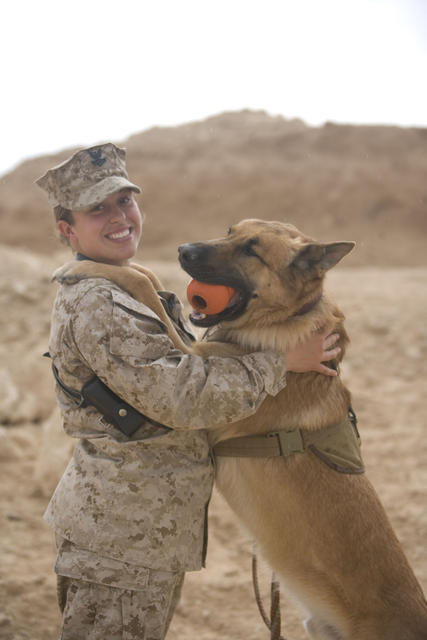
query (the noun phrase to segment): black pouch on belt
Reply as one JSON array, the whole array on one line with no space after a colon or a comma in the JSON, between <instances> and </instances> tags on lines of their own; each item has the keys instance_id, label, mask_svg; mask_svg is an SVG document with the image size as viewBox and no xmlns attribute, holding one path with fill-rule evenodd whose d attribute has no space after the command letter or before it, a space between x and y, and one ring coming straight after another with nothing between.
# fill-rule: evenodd
<instances>
[{"instance_id":1,"label":"black pouch on belt","mask_svg":"<svg viewBox=\"0 0 427 640\"><path fill-rule=\"evenodd\" d=\"M81 395L84 400L82 407L89 405L94 406L104 417L107 421L111 423L124 434L130 437L140 427L146 422L147 418L111 391L99 378L95 377L86 382L81 391Z\"/></svg>"},{"instance_id":2,"label":"black pouch on belt","mask_svg":"<svg viewBox=\"0 0 427 640\"><path fill-rule=\"evenodd\" d=\"M130 437L142 426L147 422L153 425L161 427L165 430L170 430L170 428L160 424L142 414L122 399L110 389L96 376L95 376L85 383L80 392L68 387L61 379L56 367L52 362L52 370L56 381L64 393L80 407L84 408L89 405L94 407L102 414L104 418L125 435ZM43 356L50 357L48 352Z\"/></svg>"}]
</instances>

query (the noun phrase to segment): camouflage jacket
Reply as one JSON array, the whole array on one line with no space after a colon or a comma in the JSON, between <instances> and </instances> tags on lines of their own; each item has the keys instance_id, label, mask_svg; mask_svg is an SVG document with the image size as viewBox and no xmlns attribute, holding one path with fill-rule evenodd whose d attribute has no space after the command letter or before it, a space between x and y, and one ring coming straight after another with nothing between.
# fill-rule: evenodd
<instances>
[{"instance_id":1,"label":"camouflage jacket","mask_svg":"<svg viewBox=\"0 0 427 640\"><path fill-rule=\"evenodd\" d=\"M206 430L240 419L254 412L267 394L276 395L285 384L284 357L274 352L256 353L238 357L206 359L176 351L166 332L165 326L153 312L112 283L103 279L88 279L73 285L61 285L53 309L49 350L62 382L78 391L94 372L109 388L147 417L147 422L128 438L106 421L95 408L79 408L57 387L57 399L62 411L64 430L71 436L78 439L73 456L49 504L45 518L58 534L84 549L134 565L167 571L196 570L202 566L206 540L206 513L213 482L213 470ZM172 319L182 326L182 306L173 294L165 292L162 297Z\"/></svg>"}]
</instances>

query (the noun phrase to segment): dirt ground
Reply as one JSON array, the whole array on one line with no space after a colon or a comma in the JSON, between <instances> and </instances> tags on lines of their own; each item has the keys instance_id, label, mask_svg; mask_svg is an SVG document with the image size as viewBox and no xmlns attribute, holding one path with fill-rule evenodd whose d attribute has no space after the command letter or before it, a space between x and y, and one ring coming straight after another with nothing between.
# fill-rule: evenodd
<instances>
[{"instance_id":1,"label":"dirt ground","mask_svg":"<svg viewBox=\"0 0 427 640\"><path fill-rule=\"evenodd\" d=\"M55 581L52 569L54 554L52 534L42 521L43 510L69 455L69 444L62 435L54 407L53 385L48 361L41 356L47 347L50 308L55 288L50 282L50 273L69 255L59 252L48 257L6 246L0 248L1 271L0 276L1 329L0 366L0 640L54 640L57 636L59 620L55 597ZM343 367L343 376L353 394L353 404L358 416L367 471L378 492L411 564L423 587L427 590L427 512L426 508L427 458L425 383L427 375L427 268L338 268L328 276L328 287L346 314L352 344ZM257 610L252 593L250 569L251 541L220 496L214 493L210 511L210 540L207 568L201 572L188 574L181 603L174 618L169 636L181 640L217 640L258 640L270 638ZM183 296L187 278L173 262L158 262L147 265L155 269L167 285ZM300 613L285 599L282 604L283 634L294 640L304 639ZM56 428L49 453L43 449L43 434L49 422ZM268 593L270 573L267 566L261 565L262 593Z\"/></svg>"}]
</instances>

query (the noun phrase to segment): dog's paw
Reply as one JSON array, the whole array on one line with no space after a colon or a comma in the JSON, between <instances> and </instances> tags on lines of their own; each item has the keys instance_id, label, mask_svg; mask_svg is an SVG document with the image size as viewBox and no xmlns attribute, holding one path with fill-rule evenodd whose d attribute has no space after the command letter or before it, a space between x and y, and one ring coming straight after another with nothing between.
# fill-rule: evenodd
<instances>
[{"instance_id":1,"label":"dog's paw","mask_svg":"<svg viewBox=\"0 0 427 640\"><path fill-rule=\"evenodd\" d=\"M80 265L74 261L71 261L66 263L54 271L52 277L52 281L56 281L62 284L74 284L84 278L85 276L79 269Z\"/></svg>"}]
</instances>

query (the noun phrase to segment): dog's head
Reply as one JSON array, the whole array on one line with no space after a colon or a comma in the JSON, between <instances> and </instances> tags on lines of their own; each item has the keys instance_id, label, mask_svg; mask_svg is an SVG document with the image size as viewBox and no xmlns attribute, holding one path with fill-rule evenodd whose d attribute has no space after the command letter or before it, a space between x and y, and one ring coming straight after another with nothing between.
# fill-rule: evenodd
<instances>
[{"instance_id":1,"label":"dog's head","mask_svg":"<svg viewBox=\"0 0 427 640\"><path fill-rule=\"evenodd\" d=\"M273 323L276 318L283 322L287 318L305 312L321 298L324 274L354 248L354 242L344 242L320 243L305 235L291 224L250 219L242 221L232 226L225 237L205 242L184 244L179 247L179 258L182 268L193 278L199 281L233 287L237 292L223 311L214 315L205 315L194 311L189 318L196 326L209 327L222 322L231 322L238 327L239 319L250 314L251 322L265 322L269 317Z\"/></svg>"}]
</instances>

